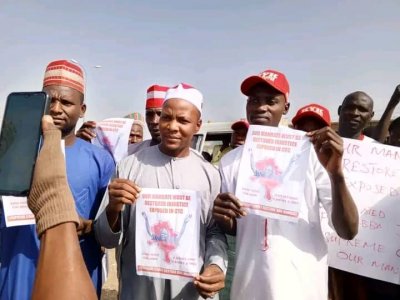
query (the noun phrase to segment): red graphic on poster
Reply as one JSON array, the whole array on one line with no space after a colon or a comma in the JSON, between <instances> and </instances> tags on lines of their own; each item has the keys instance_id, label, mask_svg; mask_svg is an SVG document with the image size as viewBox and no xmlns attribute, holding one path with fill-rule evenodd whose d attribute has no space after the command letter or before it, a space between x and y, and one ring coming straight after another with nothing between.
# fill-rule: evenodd
<instances>
[{"instance_id":1,"label":"red graphic on poster","mask_svg":"<svg viewBox=\"0 0 400 300\"><path fill-rule=\"evenodd\" d=\"M148 219L145 212L143 212L142 215L144 217L146 224L146 228L147 232L150 237L150 240L148 240L148 244L156 244L163 251L164 255L164 259L167 263L171 263L170 253L174 250L179 246L179 241L184 233L187 223L190 221L191 215L187 215L184 221L181 231L177 234L171 226L168 221L159 221L154 225L150 227Z\"/></svg>"},{"instance_id":2,"label":"red graphic on poster","mask_svg":"<svg viewBox=\"0 0 400 300\"><path fill-rule=\"evenodd\" d=\"M264 187L265 191L265 197L267 201L270 201L272 198L271 192L282 183L285 172L281 171L274 158L265 158L261 160L255 161L254 160L253 152L249 149L250 154L251 168L253 172L253 176L250 177L252 181L257 181ZM291 166L297 159L297 155L294 155L291 160L286 170L289 170Z\"/></svg>"}]
</instances>

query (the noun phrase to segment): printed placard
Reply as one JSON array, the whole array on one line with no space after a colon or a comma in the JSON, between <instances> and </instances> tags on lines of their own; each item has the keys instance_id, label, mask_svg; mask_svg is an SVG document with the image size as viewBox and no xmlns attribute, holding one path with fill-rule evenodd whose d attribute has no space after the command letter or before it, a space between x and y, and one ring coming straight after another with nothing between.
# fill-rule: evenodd
<instances>
[{"instance_id":1,"label":"printed placard","mask_svg":"<svg viewBox=\"0 0 400 300\"><path fill-rule=\"evenodd\" d=\"M35 224L35 218L33 214L30 210L27 204L27 199L28 198L24 197L2 196L3 209L5 218L6 227L20 226L25 225L30 225Z\"/></svg>"},{"instance_id":2,"label":"printed placard","mask_svg":"<svg viewBox=\"0 0 400 300\"><path fill-rule=\"evenodd\" d=\"M241 160L236 191L236 196L241 200L244 207L251 213L270 218L294 222L297 222L299 216L300 206L304 198L304 187L305 181L304 170L307 170L311 144L303 132L286 128L282 128L252 125L249 129Z\"/></svg>"},{"instance_id":3,"label":"printed placard","mask_svg":"<svg viewBox=\"0 0 400 300\"><path fill-rule=\"evenodd\" d=\"M128 156L128 150L129 138L132 125L134 120L125 118L110 118L96 123L95 131L96 137L92 141L93 144L99 146L103 148L113 155L115 162L118 162L124 158Z\"/></svg>"},{"instance_id":4,"label":"printed placard","mask_svg":"<svg viewBox=\"0 0 400 300\"><path fill-rule=\"evenodd\" d=\"M329 250L329 263L332 267L353 273L393 283L400 284L400 162L400 148L388 146L376 143L370 143L349 139L344 139L344 153L343 164L347 185L357 206L359 213L359 231L356 237L351 241L343 240L327 226L327 219L325 213L321 216L325 235Z\"/></svg>"},{"instance_id":5,"label":"printed placard","mask_svg":"<svg viewBox=\"0 0 400 300\"><path fill-rule=\"evenodd\" d=\"M136 274L167 279L175 279L175 280L192 278L200 272L199 256L200 226L200 200L196 192L191 190L163 189L142 189L140 196L136 203Z\"/></svg>"}]
</instances>

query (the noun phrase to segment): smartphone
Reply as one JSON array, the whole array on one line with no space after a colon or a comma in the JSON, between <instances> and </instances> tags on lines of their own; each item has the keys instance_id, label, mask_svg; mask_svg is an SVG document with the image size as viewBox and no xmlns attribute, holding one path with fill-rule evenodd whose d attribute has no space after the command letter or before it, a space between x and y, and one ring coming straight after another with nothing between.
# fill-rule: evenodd
<instances>
[{"instance_id":1,"label":"smartphone","mask_svg":"<svg viewBox=\"0 0 400 300\"><path fill-rule=\"evenodd\" d=\"M16 92L10 94L7 98L0 136L0 195L27 196L30 189L35 164L41 141L41 121L42 117L48 109L49 105L49 96L44 92Z\"/></svg>"}]
</instances>

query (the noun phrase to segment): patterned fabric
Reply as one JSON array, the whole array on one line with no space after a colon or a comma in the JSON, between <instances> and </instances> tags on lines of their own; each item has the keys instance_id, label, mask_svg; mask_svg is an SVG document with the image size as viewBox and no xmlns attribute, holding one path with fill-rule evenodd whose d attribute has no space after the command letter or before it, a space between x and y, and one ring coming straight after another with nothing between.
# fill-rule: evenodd
<instances>
[{"instance_id":1,"label":"patterned fabric","mask_svg":"<svg viewBox=\"0 0 400 300\"><path fill-rule=\"evenodd\" d=\"M192 104L197 108L201 115L203 103L203 96L200 91L189 85L184 83L181 83L176 86L169 89L166 94L165 96L165 100L163 101L166 101L170 99L182 99Z\"/></svg>"},{"instance_id":2,"label":"patterned fabric","mask_svg":"<svg viewBox=\"0 0 400 300\"><path fill-rule=\"evenodd\" d=\"M44 77L43 86L44 87L52 85L59 85L69 87L74 89L84 94L85 87L84 78L84 74L80 66L75 63L71 61L65 60L57 60L49 63L46 69Z\"/></svg>"},{"instance_id":3,"label":"patterned fabric","mask_svg":"<svg viewBox=\"0 0 400 300\"><path fill-rule=\"evenodd\" d=\"M133 112L125 116L124 118L132 119L134 120L133 124L135 124L140 125L143 129L144 127L144 118L141 114L137 112Z\"/></svg>"},{"instance_id":4,"label":"patterned fabric","mask_svg":"<svg viewBox=\"0 0 400 300\"><path fill-rule=\"evenodd\" d=\"M146 109L151 108L161 108L163 104L166 93L169 88L170 87L157 85L153 85L147 89L147 94Z\"/></svg>"}]
</instances>

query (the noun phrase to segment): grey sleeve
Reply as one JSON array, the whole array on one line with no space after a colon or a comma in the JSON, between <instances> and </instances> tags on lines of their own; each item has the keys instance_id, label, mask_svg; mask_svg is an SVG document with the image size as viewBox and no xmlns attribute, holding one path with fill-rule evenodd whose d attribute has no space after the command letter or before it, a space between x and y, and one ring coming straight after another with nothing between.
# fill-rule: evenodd
<instances>
[{"instance_id":1,"label":"grey sleeve","mask_svg":"<svg viewBox=\"0 0 400 300\"><path fill-rule=\"evenodd\" d=\"M226 274L228 262L228 258L227 251L228 248L226 236L215 221L212 216L212 211L213 203L217 195L219 194L221 185L219 174L217 171L214 179L211 181L213 184L210 195L211 197L210 201L212 202L209 212L209 220L208 225L206 230L205 247L205 266L212 264L214 264L221 268L225 275Z\"/></svg>"},{"instance_id":2,"label":"grey sleeve","mask_svg":"<svg viewBox=\"0 0 400 300\"><path fill-rule=\"evenodd\" d=\"M117 232L113 232L109 225L105 209L95 221L94 228L95 235L97 240L100 245L108 249L117 247L122 239L123 234L122 233L123 224L122 211L120 216L121 224L121 230Z\"/></svg>"},{"instance_id":3,"label":"grey sleeve","mask_svg":"<svg viewBox=\"0 0 400 300\"><path fill-rule=\"evenodd\" d=\"M214 264L221 268L225 275L226 274L228 263L227 249L228 247L226 237L225 235L214 220L212 220L211 224L208 226L206 236L205 266L212 264Z\"/></svg>"}]
</instances>

